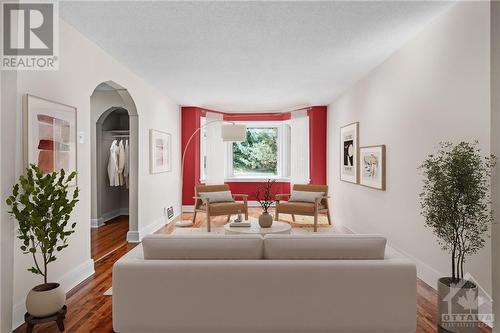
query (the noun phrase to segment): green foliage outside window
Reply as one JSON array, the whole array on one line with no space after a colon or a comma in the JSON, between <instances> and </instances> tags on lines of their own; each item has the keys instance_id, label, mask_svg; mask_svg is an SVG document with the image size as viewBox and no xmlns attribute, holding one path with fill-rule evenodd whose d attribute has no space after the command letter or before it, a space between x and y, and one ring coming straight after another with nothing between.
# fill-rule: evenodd
<instances>
[{"instance_id":1,"label":"green foliage outside window","mask_svg":"<svg viewBox=\"0 0 500 333\"><path fill-rule=\"evenodd\" d=\"M266 174L277 175L278 139L278 128L247 128L247 137L245 141L236 143L233 143L233 166L234 174Z\"/></svg>"}]
</instances>

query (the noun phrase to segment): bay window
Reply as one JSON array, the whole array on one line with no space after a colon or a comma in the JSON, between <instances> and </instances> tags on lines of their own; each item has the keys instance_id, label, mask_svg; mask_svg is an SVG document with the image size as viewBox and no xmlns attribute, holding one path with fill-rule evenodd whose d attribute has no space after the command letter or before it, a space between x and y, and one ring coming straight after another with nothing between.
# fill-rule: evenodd
<instances>
[{"instance_id":1,"label":"bay window","mask_svg":"<svg viewBox=\"0 0 500 333\"><path fill-rule=\"evenodd\" d=\"M225 180L230 181L261 181L267 179L272 179L287 180L290 176L290 126L288 122L284 121L268 121L264 122L238 122L247 126L247 135L245 141L239 142L225 143L224 168ZM205 131L202 131L200 137L200 163L201 170L200 174L202 182L206 177L207 163L206 149L207 143ZM201 123L204 124L203 118Z\"/></svg>"}]
</instances>

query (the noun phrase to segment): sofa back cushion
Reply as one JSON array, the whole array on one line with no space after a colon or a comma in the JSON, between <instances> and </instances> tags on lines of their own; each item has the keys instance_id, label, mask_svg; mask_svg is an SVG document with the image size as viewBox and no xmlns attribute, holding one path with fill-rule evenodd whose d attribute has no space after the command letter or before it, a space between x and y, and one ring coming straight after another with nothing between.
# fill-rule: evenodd
<instances>
[{"instance_id":1,"label":"sofa back cushion","mask_svg":"<svg viewBox=\"0 0 500 333\"><path fill-rule=\"evenodd\" d=\"M203 192L199 193L199 195L206 204L208 198L210 203L227 202L234 202L234 200L230 191L218 191L214 192Z\"/></svg>"},{"instance_id":2,"label":"sofa back cushion","mask_svg":"<svg viewBox=\"0 0 500 333\"><path fill-rule=\"evenodd\" d=\"M339 235L316 234L312 235L290 235L275 234L271 235L266 235L264 239L264 259L293 260L351 260L384 259L385 254L386 238L380 235L339 234Z\"/></svg>"},{"instance_id":3,"label":"sofa back cushion","mask_svg":"<svg viewBox=\"0 0 500 333\"><path fill-rule=\"evenodd\" d=\"M202 235L178 235L156 234L145 236L142 241L144 259L149 260L216 260L263 259L263 238L259 235L224 235L220 234Z\"/></svg>"},{"instance_id":4,"label":"sofa back cushion","mask_svg":"<svg viewBox=\"0 0 500 333\"><path fill-rule=\"evenodd\" d=\"M293 190L291 190L291 195L288 201L289 202L304 202L315 203L316 199L316 198L320 198L324 196L326 194L322 192L298 191Z\"/></svg>"}]
</instances>

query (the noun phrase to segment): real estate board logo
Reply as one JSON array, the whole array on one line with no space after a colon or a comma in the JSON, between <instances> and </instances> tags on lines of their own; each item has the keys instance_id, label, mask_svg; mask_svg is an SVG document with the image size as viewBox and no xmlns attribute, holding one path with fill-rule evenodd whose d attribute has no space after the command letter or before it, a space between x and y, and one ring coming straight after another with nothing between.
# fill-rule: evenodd
<instances>
[{"instance_id":1,"label":"real estate board logo","mask_svg":"<svg viewBox=\"0 0 500 333\"><path fill-rule=\"evenodd\" d=\"M450 288L448 293L441 299L439 301L440 315L439 326L449 332L461 332L465 333L472 332L476 332L478 328L487 326L494 327L494 315L492 312L493 299L470 273L466 273L459 283ZM467 283L472 283L473 288L463 288Z\"/></svg>"},{"instance_id":2,"label":"real estate board logo","mask_svg":"<svg viewBox=\"0 0 500 333\"><path fill-rule=\"evenodd\" d=\"M6 70L54 70L58 69L58 11L57 3L53 2L21 3L5 2L2 5L2 18L3 24L1 69Z\"/></svg>"}]
</instances>

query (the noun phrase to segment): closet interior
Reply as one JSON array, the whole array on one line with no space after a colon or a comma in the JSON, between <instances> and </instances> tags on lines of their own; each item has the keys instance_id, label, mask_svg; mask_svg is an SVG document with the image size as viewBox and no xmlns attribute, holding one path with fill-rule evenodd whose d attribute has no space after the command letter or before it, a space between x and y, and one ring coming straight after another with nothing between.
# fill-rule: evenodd
<instances>
[{"instance_id":1,"label":"closet interior","mask_svg":"<svg viewBox=\"0 0 500 333\"><path fill-rule=\"evenodd\" d=\"M103 114L97 124L96 138L97 140L97 156L98 185L97 183L98 194L97 211L102 222L109 222L119 216L128 216L129 212L129 150L130 146L129 133L130 125L128 111L122 108L117 108L111 112ZM121 217L120 221L125 220Z\"/></svg>"}]
</instances>

